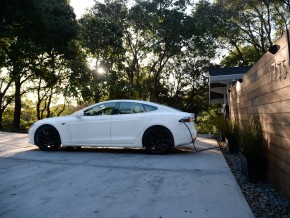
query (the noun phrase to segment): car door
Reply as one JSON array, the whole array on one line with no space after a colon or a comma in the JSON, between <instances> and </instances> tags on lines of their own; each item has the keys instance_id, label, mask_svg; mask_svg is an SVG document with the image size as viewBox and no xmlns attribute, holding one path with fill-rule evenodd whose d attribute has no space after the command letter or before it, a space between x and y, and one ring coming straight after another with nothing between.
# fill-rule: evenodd
<instances>
[{"instance_id":1,"label":"car door","mask_svg":"<svg viewBox=\"0 0 290 218\"><path fill-rule=\"evenodd\" d=\"M110 145L110 134L112 113L114 109L115 103L110 102L108 103L102 103L95 105L84 111L83 116L74 119L70 124L71 144L80 145L88 145L92 146L97 145Z\"/></svg>"},{"instance_id":2,"label":"car door","mask_svg":"<svg viewBox=\"0 0 290 218\"><path fill-rule=\"evenodd\" d=\"M133 102L120 102L116 114L113 115L111 121L111 145L121 145L128 146L133 145L134 141L141 132L152 118L151 113L146 113L143 105L139 103Z\"/></svg>"}]
</instances>

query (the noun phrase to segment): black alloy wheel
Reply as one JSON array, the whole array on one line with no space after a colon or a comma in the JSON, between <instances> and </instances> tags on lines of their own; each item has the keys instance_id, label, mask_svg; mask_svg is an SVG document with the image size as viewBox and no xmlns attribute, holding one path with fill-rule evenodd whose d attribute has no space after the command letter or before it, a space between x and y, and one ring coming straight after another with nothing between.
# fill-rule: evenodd
<instances>
[{"instance_id":1,"label":"black alloy wheel","mask_svg":"<svg viewBox=\"0 0 290 218\"><path fill-rule=\"evenodd\" d=\"M60 136L58 132L53 126L48 125L44 125L40 127L39 127L36 132L35 135L35 143L41 150L46 151L51 151L56 150L60 147L61 143Z\"/></svg>"},{"instance_id":2,"label":"black alloy wheel","mask_svg":"<svg viewBox=\"0 0 290 218\"><path fill-rule=\"evenodd\" d=\"M142 142L144 147L151 153L156 154L163 154L167 152L168 152L168 150L174 146L174 142L173 137L171 133L167 128L160 126L155 126L150 128L144 133L144 134Z\"/></svg>"}]
</instances>

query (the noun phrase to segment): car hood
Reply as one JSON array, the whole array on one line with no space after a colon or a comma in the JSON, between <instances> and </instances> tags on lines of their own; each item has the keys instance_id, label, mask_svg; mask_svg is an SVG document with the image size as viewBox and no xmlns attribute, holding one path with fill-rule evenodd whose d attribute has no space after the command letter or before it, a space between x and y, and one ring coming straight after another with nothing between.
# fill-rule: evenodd
<instances>
[{"instance_id":1,"label":"car hood","mask_svg":"<svg viewBox=\"0 0 290 218\"><path fill-rule=\"evenodd\" d=\"M70 115L67 115L69 116L64 116L56 117L46 118L38 121L34 124L49 124L56 123L64 121L68 121L69 120L74 116Z\"/></svg>"}]
</instances>

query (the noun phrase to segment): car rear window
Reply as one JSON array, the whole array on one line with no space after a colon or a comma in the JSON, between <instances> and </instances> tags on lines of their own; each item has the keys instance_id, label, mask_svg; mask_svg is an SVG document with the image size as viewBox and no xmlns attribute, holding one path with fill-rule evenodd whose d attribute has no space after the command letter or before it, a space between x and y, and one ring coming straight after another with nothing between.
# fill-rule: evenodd
<instances>
[{"instance_id":1,"label":"car rear window","mask_svg":"<svg viewBox=\"0 0 290 218\"><path fill-rule=\"evenodd\" d=\"M145 112L147 112L154 111L158 109L157 107L145 104L143 104L143 105Z\"/></svg>"}]
</instances>

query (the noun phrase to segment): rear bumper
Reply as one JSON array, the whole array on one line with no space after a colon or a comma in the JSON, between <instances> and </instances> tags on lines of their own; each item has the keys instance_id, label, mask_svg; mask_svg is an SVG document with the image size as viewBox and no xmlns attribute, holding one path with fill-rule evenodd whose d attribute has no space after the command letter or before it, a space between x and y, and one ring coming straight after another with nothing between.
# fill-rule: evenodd
<instances>
[{"instance_id":1,"label":"rear bumper","mask_svg":"<svg viewBox=\"0 0 290 218\"><path fill-rule=\"evenodd\" d=\"M180 123L180 125L179 125L175 135L174 138L175 142L175 146L185 145L190 144L195 142L197 135L196 129L195 128L194 123ZM187 126L187 127L185 126L186 124Z\"/></svg>"}]
</instances>

